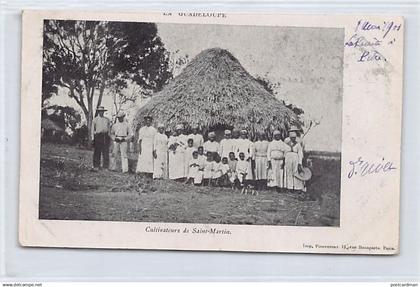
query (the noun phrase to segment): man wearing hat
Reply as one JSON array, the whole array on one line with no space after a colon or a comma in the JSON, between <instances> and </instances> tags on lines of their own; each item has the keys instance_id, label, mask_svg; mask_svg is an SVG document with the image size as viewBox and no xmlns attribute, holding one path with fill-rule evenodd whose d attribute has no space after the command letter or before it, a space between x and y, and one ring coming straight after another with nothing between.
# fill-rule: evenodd
<instances>
[{"instance_id":1,"label":"man wearing hat","mask_svg":"<svg viewBox=\"0 0 420 287\"><path fill-rule=\"evenodd\" d=\"M117 115L117 122L112 126L111 131L111 138L113 141L113 158L111 170L116 170L116 159L120 151L121 158L122 173L128 172L127 144L131 139L133 135L130 127L124 119L125 117L125 113L120 111Z\"/></svg>"},{"instance_id":2,"label":"man wearing hat","mask_svg":"<svg viewBox=\"0 0 420 287\"><path fill-rule=\"evenodd\" d=\"M199 128L198 124L196 124L192 126L192 134L188 135L188 140L189 138L193 139L193 147L197 149L198 149L198 147L202 146L204 142L203 136L202 135L197 132L199 132Z\"/></svg>"},{"instance_id":3,"label":"man wearing hat","mask_svg":"<svg viewBox=\"0 0 420 287\"><path fill-rule=\"evenodd\" d=\"M227 130L224 131L224 137L220 142L220 150L221 158L225 157L228 158L229 158L229 153L231 152L235 152L234 141L231 137L231 131L227 129Z\"/></svg>"},{"instance_id":4,"label":"man wearing hat","mask_svg":"<svg viewBox=\"0 0 420 287\"><path fill-rule=\"evenodd\" d=\"M208 133L208 141L205 142L203 146L204 148L204 154L207 154L207 152L211 152L213 154L217 153L218 155L220 151L220 146L218 142L214 139L216 139L216 135L214 131Z\"/></svg>"},{"instance_id":5,"label":"man wearing hat","mask_svg":"<svg viewBox=\"0 0 420 287\"><path fill-rule=\"evenodd\" d=\"M295 125L291 125L291 126L288 131L289 133L291 132L295 132L296 134L296 141L301 144L303 150L305 150L305 147L304 142L301 136L300 135L302 130L300 129ZM284 141L286 144L290 144L290 137L288 137L284 139Z\"/></svg>"},{"instance_id":6,"label":"man wearing hat","mask_svg":"<svg viewBox=\"0 0 420 287\"><path fill-rule=\"evenodd\" d=\"M267 186L275 188L279 190L285 188L284 179L284 165L285 153L291 150L290 146L284 143L281 139L281 133L278 129L273 132L273 140L269 143L267 151L268 173L267 177L268 179Z\"/></svg>"},{"instance_id":7,"label":"man wearing hat","mask_svg":"<svg viewBox=\"0 0 420 287\"><path fill-rule=\"evenodd\" d=\"M297 131L295 127L292 127L289 131L289 137L285 141L290 148L290 151L285 154L285 162L284 175L285 187L290 190L306 191L305 182L299 174L303 172L303 168L302 164L303 160L303 149L302 145L298 142L297 137Z\"/></svg>"},{"instance_id":8,"label":"man wearing hat","mask_svg":"<svg viewBox=\"0 0 420 287\"><path fill-rule=\"evenodd\" d=\"M136 171L138 173L145 173L152 176L153 172L153 166L154 158L153 154L154 148L154 138L158 131L152 126L152 120L153 120L151 116L144 116L145 126L141 127L139 131L138 141L139 147L139 154Z\"/></svg>"},{"instance_id":9,"label":"man wearing hat","mask_svg":"<svg viewBox=\"0 0 420 287\"><path fill-rule=\"evenodd\" d=\"M97 116L93 119L92 124L92 138L94 150L93 159L93 166L94 170L98 170L100 166L101 160L101 155L103 159L103 168L109 168L109 145L110 125L110 121L104 114L106 110L102 105L97 108Z\"/></svg>"}]
</instances>

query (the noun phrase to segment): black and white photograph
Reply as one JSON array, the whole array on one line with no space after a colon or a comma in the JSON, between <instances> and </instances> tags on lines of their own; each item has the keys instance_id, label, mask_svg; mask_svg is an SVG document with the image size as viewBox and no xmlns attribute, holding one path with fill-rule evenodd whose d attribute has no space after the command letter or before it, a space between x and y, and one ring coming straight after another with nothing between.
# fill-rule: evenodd
<instances>
[{"instance_id":1,"label":"black and white photograph","mask_svg":"<svg viewBox=\"0 0 420 287\"><path fill-rule=\"evenodd\" d=\"M39 219L144 222L227 224L245 225L340 226L340 200L344 29L332 28L154 23L71 20L51 20L44 20L43 37Z\"/></svg>"}]
</instances>

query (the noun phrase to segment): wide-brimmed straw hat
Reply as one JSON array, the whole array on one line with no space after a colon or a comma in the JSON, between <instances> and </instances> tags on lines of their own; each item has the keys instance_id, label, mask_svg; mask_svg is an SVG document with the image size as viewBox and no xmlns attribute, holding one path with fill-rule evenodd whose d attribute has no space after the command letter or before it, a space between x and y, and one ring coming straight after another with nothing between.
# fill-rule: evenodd
<instances>
[{"instance_id":1,"label":"wide-brimmed straw hat","mask_svg":"<svg viewBox=\"0 0 420 287\"><path fill-rule=\"evenodd\" d=\"M311 179L312 175L312 171L307 167L303 167L301 171L294 174L295 177L303 181L307 181Z\"/></svg>"},{"instance_id":2,"label":"wide-brimmed straw hat","mask_svg":"<svg viewBox=\"0 0 420 287\"><path fill-rule=\"evenodd\" d=\"M107 111L107 109L106 109L102 106L98 106L96 110L99 111Z\"/></svg>"}]
</instances>

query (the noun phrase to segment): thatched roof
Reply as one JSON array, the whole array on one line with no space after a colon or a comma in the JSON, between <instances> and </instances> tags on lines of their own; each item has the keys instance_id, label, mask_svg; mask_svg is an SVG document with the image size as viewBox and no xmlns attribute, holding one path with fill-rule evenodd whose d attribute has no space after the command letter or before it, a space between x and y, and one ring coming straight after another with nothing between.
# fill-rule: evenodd
<instances>
[{"instance_id":1,"label":"thatched roof","mask_svg":"<svg viewBox=\"0 0 420 287\"><path fill-rule=\"evenodd\" d=\"M239 129L243 128L264 131L271 123L285 131L296 119L295 114L271 94L246 71L239 62L229 51L218 48L212 48L201 52L187 65L181 73L170 82L159 92L154 95L149 102L139 109L134 120L135 125L140 126L144 116L149 115L153 116L155 122L160 122L172 129L179 123L198 124L204 129L209 130L222 126L226 126Z\"/></svg>"}]
</instances>

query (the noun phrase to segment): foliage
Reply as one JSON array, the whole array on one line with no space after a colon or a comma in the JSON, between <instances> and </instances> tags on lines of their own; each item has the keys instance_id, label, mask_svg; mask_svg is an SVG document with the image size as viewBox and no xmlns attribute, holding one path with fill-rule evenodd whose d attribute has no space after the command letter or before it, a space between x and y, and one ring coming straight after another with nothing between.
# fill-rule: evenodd
<instances>
[{"instance_id":1,"label":"foliage","mask_svg":"<svg viewBox=\"0 0 420 287\"><path fill-rule=\"evenodd\" d=\"M82 110L86 118L89 131L94 114L94 97L97 97L96 106L101 105L103 95L106 89L112 89L119 90L126 87L129 79L145 89L153 91L159 91L171 76L169 69L169 55L157 33L157 26L152 23L138 23L90 21L56 20L45 20L44 24L43 71L43 100L57 92L58 87L67 88L69 97L75 100Z\"/></svg>"}]
</instances>

